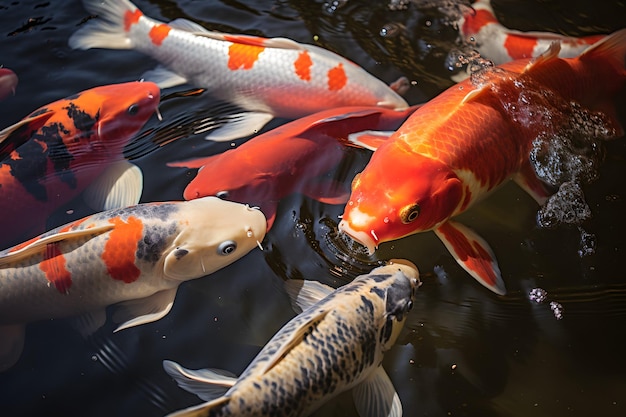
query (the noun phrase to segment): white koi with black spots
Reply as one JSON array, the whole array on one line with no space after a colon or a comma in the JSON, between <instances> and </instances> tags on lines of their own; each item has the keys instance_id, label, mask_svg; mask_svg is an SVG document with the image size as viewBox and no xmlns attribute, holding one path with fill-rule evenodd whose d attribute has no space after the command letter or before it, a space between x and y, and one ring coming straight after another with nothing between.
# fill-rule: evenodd
<instances>
[{"instance_id":1,"label":"white koi with black spots","mask_svg":"<svg viewBox=\"0 0 626 417\"><path fill-rule=\"evenodd\" d=\"M416 290L419 285L418 269L408 261L392 261L388 265L379 267L336 290L314 281L287 281L287 288L293 302L305 309L275 334L238 379L212 370L190 371L171 361L164 361L164 368L182 387L209 402L174 413L173 416L307 416L334 396L352 388L356 406L361 416L402 416L402 407L398 395L381 365L384 353L393 346L412 306Z\"/></svg>"},{"instance_id":2,"label":"white koi with black spots","mask_svg":"<svg viewBox=\"0 0 626 417\"><path fill-rule=\"evenodd\" d=\"M107 306L119 303L112 319L121 323L117 330L155 321L166 315L171 308L179 285L183 282L205 276L237 260L258 245L266 233L266 220L261 211L242 204L224 201L213 196L186 202L147 203L92 215L53 230L0 253L0 371L7 369L17 361L22 350L25 324L37 320L83 315L81 330L85 335L93 332L105 322Z\"/></svg>"},{"instance_id":3,"label":"white koi with black spots","mask_svg":"<svg viewBox=\"0 0 626 417\"><path fill-rule=\"evenodd\" d=\"M144 78L155 82L162 88L188 83L206 90L217 98L233 103L248 111L212 133L206 138L223 141L256 133L273 117L295 119L326 109L343 106L379 106L396 109L403 109L409 106L393 89L352 62L334 53L314 45L302 44L286 38L266 38L209 31L198 24L184 19L163 23L146 16L129 0L84 0L85 9L99 17L87 23L71 37L69 43L72 48L88 49L93 48L133 49L148 55L163 65L145 74Z\"/></svg>"}]
</instances>

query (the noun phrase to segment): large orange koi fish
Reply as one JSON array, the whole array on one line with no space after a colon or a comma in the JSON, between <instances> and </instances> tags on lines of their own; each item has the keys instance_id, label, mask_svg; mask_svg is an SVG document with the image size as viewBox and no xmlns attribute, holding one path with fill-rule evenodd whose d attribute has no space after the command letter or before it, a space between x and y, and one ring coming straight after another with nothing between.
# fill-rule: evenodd
<instances>
[{"instance_id":1,"label":"large orange koi fish","mask_svg":"<svg viewBox=\"0 0 626 417\"><path fill-rule=\"evenodd\" d=\"M505 289L494 254L486 242L469 229L450 219L461 213L512 177L541 204L548 194L530 167L529 154L533 140L539 136L555 133L574 121L572 114L577 106L591 111L602 110L616 138L624 132L614 116L614 107L610 100L623 88L625 80L626 29L619 31L590 47L578 57L567 59L558 58L559 44L555 43L541 56L532 60L520 60L474 74L471 78L450 88L420 108L385 142L377 149L368 165L353 181L351 196L338 228L373 251L381 243L424 231L434 230L462 267L486 287L502 295Z\"/></svg>"},{"instance_id":2,"label":"large orange koi fish","mask_svg":"<svg viewBox=\"0 0 626 417\"><path fill-rule=\"evenodd\" d=\"M88 200L95 209L103 209L126 206L138 203L142 190L142 179L141 170L123 158L123 148L142 127L156 110L159 103L160 91L156 84L149 82L132 82L97 87L49 104L36 110L24 119L0 132L0 210L2 214L0 218L0 247L5 247L44 232L46 219L58 208L71 200L90 187Z\"/></svg>"}]
</instances>

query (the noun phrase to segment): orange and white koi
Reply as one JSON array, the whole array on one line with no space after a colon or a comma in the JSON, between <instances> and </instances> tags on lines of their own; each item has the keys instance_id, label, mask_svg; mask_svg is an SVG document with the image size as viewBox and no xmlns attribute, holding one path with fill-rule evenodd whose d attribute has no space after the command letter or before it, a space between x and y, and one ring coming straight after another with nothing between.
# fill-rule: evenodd
<instances>
[{"instance_id":1,"label":"orange and white koi","mask_svg":"<svg viewBox=\"0 0 626 417\"><path fill-rule=\"evenodd\" d=\"M39 108L24 119L0 132L1 157L0 170L0 229L3 233L0 239L0 247L4 248L45 231L45 221L55 210L89 189L88 201L96 210L128 206L138 202L142 191L142 175L140 169L123 158L123 148L157 110L161 92L156 84L149 82L131 82L96 87ZM30 221L15 221L26 218Z\"/></svg>"},{"instance_id":2,"label":"orange and white koi","mask_svg":"<svg viewBox=\"0 0 626 417\"><path fill-rule=\"evenodd\" d=\"M188 202L148 203L99 213L62 226L0 253L0 370L5 370L17 361L22 350L25 324L39 320L82 315L81 332L89 335L106 321L105 307L118 303L113 319L122 323L117 330L155 321L166 315L171 308L179 285L183 282L208 275L240 258L257 246L264 237L266 220L260 210L214 197L209 197Z\"/></svg>"},{"instance_id":3,"label":"orange and white koi","mask_svg":"<svg viewBox=\"0 0 626 417\"><path fill-rule=\"evenodd\" d=\"M520 60L485 70L450 88L418 109L394 134L375 151L368 165L354 180L350 200L347 205L339 228L373 251L380 243L433 229L462 267L482 284L500 295L506 290L494 254L485 241L468 228L451 220L512 177L540 203L545 201L547 192L532 170L529 157L532 141L542 135L553 135L573 122L576 109L602 110L613 137L618 137L624 132L615 117L612 99L623 89L625 81L626 28L593 45L577 58L558 58L559 44L555 43L541 56L532 60Z\"/></svg>"},{"instance_id":4,"label":"orange and white koi","mask_svg":"<svg viewBox=\"0 0 626 417\"><path fill-rule=\"evenodd\" d=\"M603 39L607 35L595 35L579 37L571 37L549 32L527 32L510 29L499 23L494 13L489 0L477 0L472 4L472 8L465 14L458 23L460 34L464 40L469 40L475 45L482 57L491 60L494 64L498 65L515 60L536 57L549 48L552 42L558 41L561 46L558 57L565 58L572 58L578 56L591 45Z\"/></svg>"},{"instance_id":5,"label":"orange and white koi","mask_svg":"<svg viewBox=\"0 0 626 417\"><path fill-rule=\"evenodd\" d=\"M12 70L5 68L0 68L0 100L3 100L9 96L14 95L18 82L18 78L16 74Z\"/></svg>"},{"instance_id":6,"label":"orange and white koi","mask_svg":"<svg viewBox=\"0 0 626 417\"><path fill-rule=\"evenodd\" d=\"M99 16L72 35L69 41L71 48L99 48L135 49L158 60L162 65L144 75L144 79L153 81L165 88L186 83L205 89L217 98L233 103L246 110L240 118L210 133L208 139L224 141L258 132L262 126L274 117L294 119L325 109L342 106L379 106L397 109L408 107L407 103L391 88L355 64L334 53L313 45L301 44L286 38L266 38L209 31L198 24L184 19L163 23L146 16L129 0L84 0L85 9Z\"/></svg>"},{"instance_id":7,"label":"orange and white koi","mask_svg":"<svg viewBox=\"0 0 626 417\"><path fill-rule=\"evenodd\" d=\"M268 219L268 231L275 220L278 202L288 195L299 192L328 204L346 204L349 192L342 184L320 178L339 164L344 155L344 148L349 134L366 130L389 131L396 130L417 107L413 106L403 111L374 107L344 107L322 111L285 124L248 140L240 146L217 155L167 164L176 167L200 168L196 176L186 187L183 196L188 200L210 195L260 207ZM374 138L382 141L382 136Z\"/></svg>"}]
</instances>

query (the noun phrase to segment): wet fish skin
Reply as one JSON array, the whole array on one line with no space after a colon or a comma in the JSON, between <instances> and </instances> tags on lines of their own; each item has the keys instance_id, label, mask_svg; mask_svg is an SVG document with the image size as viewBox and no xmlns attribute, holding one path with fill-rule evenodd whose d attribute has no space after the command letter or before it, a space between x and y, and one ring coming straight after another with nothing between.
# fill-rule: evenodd
<instances>
[{"instance_id":1,"label":"wet fish skin","mask_svg":"<svg viewBox=\"0 0 626 417\"><path fill-rule=\"evenodd\" d=\"M209 31L198 24L181 18L165 24L146 16L128 0L83 0L85 8L98 17L77 31L68 41L72 48L88 49L94 48L134 49L152 57L163 65L145 74L142 78L156 82L163 88L187 83L205 89L217 98L233 103L245 109L239 121L231 121L227 126L210 133L208 139L226 141L256 133L273 117L294 119L328 108L353 105L380 106L399 110L409 106L393 89L355 64L336 54L314 45L302 44L286 38L266 38Z\"/></svg>"},{"instance_id":2,"label":"wet fish skin","mask_svg":"<svg viewBox=\"0 0 626 417\"><path fill-rule=\"evenodd\" d=\"M393 346L412 306L416 290L419 285L419 274L416 267L408 261L396 260L377 268L334 291L318 282L306 281L302 283L288 281L290 297L305 310L281 328L237 379L214 373L215 379L210 378L212 371L189 371L170 361L164 361L165 370L175 378L182 387L206 399L217 393L211 389L213 383L229 389L224 395L209 402L174 413L170 416L306 416L330 399L342 392L354 388L355 403L361 415L402 416L400 399L381 365L384 353Z\"/></svg>"},{"instance_id":3,"label":"wet fish skin","mask_svg":"<svg viewBox=\"0 0 626 417\"><path fill-rule=\"evenodd\" d=\"M183 196L188 200L209 195L215 195L228 200L259 206L268 219L268 231L273 224L279 200L297 191L326 204L346 204L349 190L342 184L320 178L339 164L345 153L344 149L350 134L372 130L394 131L419 106L412 106L405 110L395 110L369 106L351 106L325 110L285 124L254 137L238 147L213 156L197 158L187 161L168 163L168 166L194 168L200 168L196 176L186 187ZM385 140L379 136L377 140Z\"/></svg>"},{"instance_id":4,"label":"wet fish skin","mask_svg":"<svg viewBox=\"0 0 626 417\"><path fill-rule=\"evenodd\" d=\"M530 151L533 140L541 135L556 134L575 120L576 108L604 112L610 137L620 137L624 131L615 116L613 99L624 87L626 80L624 57L626 53L626 29L622 29L593 45L577 58L558 58L559 44L555 43L540 57L515 61L475 73L471 78L451 87L413 113L397 131L375 151L368 165L353 181L351 195L338 228L373 252L379 244L417 233L433 230L462 267L479 282L497 294L504 294L506 290L495 256L487 242L470 229L451 219L464 211L512 178L541 205L549 193L530 167Z\"/></svg>"},{"instance_id":5,"label":"wet fish skin","mask_svg":"<svg viewBox=\"0 0 626 417\"><path fill-rule=\"evenodd\" d=\"M123 148L144 125L157 109L160 97L160 90L156 84L149 82L130 82L95 87L46 105L36 110L19 122L0 131L0 186L0 231L0 248L4 248L37 235L45 231L45 222L54 211L89 189L93 193L85 199L97 210L127 206L138 203L142 191L143 181L140 169L124 159ZM118 186L119 194L103 203L99 201L107 198L114 185Z\"/></svg>"},{"instance_id":6,"label":"wet fish skin","mask_svg":"<svg viewBox=\"0 0 626 417\"><path fill-rule=\"evenodd\" d=\"M607 35L594 35L579 37L571 37L549 32L525 32L507 28L498 22L491 5L491 0L478 0L472 3L472 10L468 10L458 23L460 35L465 39L472 39L483 58L491 60L494 64L498 65L518 59L526 59L538 56L548 48L552 42L558 41L561 45L558 57L565 58L572 58L578 56L591 45L605 38Z\"/></svg>"},{"instance_id":7,"label":"wet fish skin","mask_svg":"<svg viewBox=\"0 0 626 417\"><path fill-rule=\"evenodd\" d=\"M113 320L122 323L117 330L157 320L168 313L174 301L177 289L182 282L207 275L235 261L257 246L264 237L266 219L260 211L241 204L220 200L214 196L187 202L147 203L92 215L53 230L0 253L0 371L9 368L20 356L24 324L39 320L84 315L80 330L85 334L92 333L106 321L105 307L118 303Z\"/></svg>"}]
</instances>

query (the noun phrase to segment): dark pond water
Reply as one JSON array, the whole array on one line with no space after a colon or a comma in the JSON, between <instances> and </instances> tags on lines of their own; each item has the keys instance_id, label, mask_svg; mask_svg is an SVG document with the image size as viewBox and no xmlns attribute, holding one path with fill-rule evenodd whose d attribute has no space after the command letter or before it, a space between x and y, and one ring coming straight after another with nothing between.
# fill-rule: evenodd
<instances>
[{"instance_id":1,"label":"dark pond water","mask_svg":"<svg viewBox=\"0 0 626 417\"><path fill-rule=\"evenodd\" d=\"M352 257L338 251L333 235L342 207L325 205L297 195L281 201L277 222L264 241L265 251L253 251L240 261L207 278L183 284L170 314L160 321L114 334L110 323L89 340L84 340L64 321L41 322L28 326L24 353L17 366L0 375L0 414L4 416L59 415L68 416L155 416L199 402L197 398L179 389L162 370L162 359L172 359L190 368L217 367L240 373L261 347L293 314L281 286L284 279L302 277L340 286L381 259L404 256L420 266L424 282L400 342L386 356L384 365L400 395L406 416L626 416L626 278L622 262L626 246L626 145L623 139L608 144L607 156L598 181L584 188L594 217L582 226L598 240L595 254L582 258L578 254L580 233L575 227L545 230L535 227L536 204L513 184L508 185L464 215L463 221L478 231L493 245L509 293L497 298L466 275L431 232L382 246L375 258ZM245 1L140 1L135 2L149 16L166 21L185 16L211 29L273 37L284 36L312 44L314 34L322 45L351 59L388 83L403 75L416 82L406 97L412 104L428 100L450 85L444 59L456 36L436 9L413 6L402 12L388 11L385 2L348 0L335 10L319 0ZM134 80L157 63L136 52L102 50L72 51L66 41L88 15L79 1L32 1L3 1L0 7L0 64L13 69L21 77L16 96L0 103L0 127L14 123L39 106L96 85ZM216 153L226 148L193 135L158 150L147 141L167 125L210 108L213 103L203 96L164 99L162 125L154 117L145 128L147 139L127 151L144 170L145 186L142 201L181 200L184 187L194 171L166 168L166 162ZM575 35L610 31L626 26L626 7L623 2L521 1L493 1L497 13L505 24L527 30L558 30ZM334 175L348 183L370 158L366 151L346 150L345 160ZM349 394L327 404L317 415L356 416ZM548 291L548 301L538 305L529 299L529 290L539 287ZM560 302L564 317L557 321L547 302ZM78 201L72 205L74 218L89 213ZM50 225L71 220L63 209ZM622 123L626 123L626 100L622 99L619 110ZM379 36L384 27L392 36Z\"/></svg>"}]
</instances>

